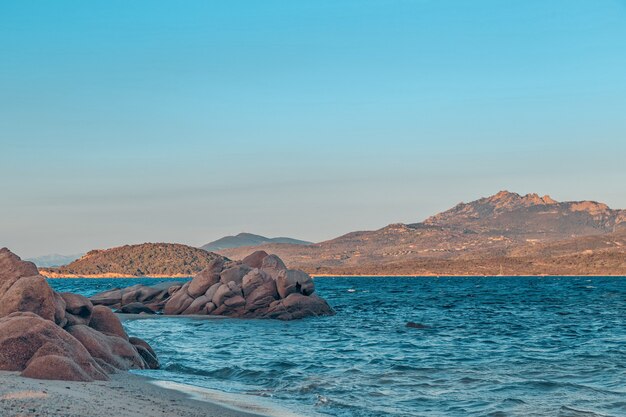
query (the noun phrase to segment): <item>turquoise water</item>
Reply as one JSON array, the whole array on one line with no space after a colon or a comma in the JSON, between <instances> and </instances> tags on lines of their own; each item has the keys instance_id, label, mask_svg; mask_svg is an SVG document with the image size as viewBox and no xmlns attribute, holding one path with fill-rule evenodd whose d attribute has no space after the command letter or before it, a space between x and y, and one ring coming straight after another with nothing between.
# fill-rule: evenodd
<instances>
[{"instance_id":1,"label":"turquoise water","mask_svg":"<svg viewBox=\"0 0 626 417\"><path fill-rule=\"evenodd\" d=\"M265 397L306 416L315 413L341 417L356 416L626 416L626 278L495 277L491 278L388 278L316 278L317 291L338 311L336 316L288 322L232 319L205 321L185 319L139 320L124 323L130 333L148 341L156 349L163 366L161 370L142 372L148 376L225 391ZM89 295L118 285L130 285L147 280L49 280L55 289ZM408 320L428 326L422 329L406 328Z\"/></svg>"}]
</instances>

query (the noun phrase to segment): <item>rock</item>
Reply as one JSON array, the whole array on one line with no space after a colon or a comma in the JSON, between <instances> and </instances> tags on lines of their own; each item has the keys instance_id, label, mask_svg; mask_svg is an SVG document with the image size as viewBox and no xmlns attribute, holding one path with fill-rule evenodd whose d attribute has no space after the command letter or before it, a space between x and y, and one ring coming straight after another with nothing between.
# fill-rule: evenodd
<instances>
[{"instance_id":1,"label":"rock","mask_svg":"<svg viewBox=\"0 0 626 417\"><path fill-rule=\"evenodd\" d=\"M107 335L116 336L121 338L128 339L128 336L123 327L118 317L114 314L112 310L105 306L94 306L93 309L91 319L89 326L95 330Z\"/></svg>"},{"instance_id":2,"label":"rock","mask_svg":"<svg viewBox=\"0 0 626 417\"><path fill-rule=\"evenodd\" d=\"M213 285L206 291L205 296L211 300L215 294L215 293L220 286L222 285L221 282L218 282Z\"/></svg>"},{"instance_id":3,"label":"rock","mask_svg":"<svg viewBox=\"0 0 626 417\"><path fill-rule=\"evenodd\" d=\"M245 299L241 296L239 295L235 295L235 296L228 298L227 297L224 301L224 305L225 305L233 309L244 306L246 303Z\"/></svg>"},{"instance_id":4,"label":"rock","mask_svg":"<svg viewBox=\"0 0 626 417\"><path fill-rule=\"evenodd\" d=\"M67 320L67 326L77 325L78 324L89 325L93 308L93 305L89 299L79 294L67 293L58 293L62 297L66 304L66 312L65 317Z\"/></svg>"},{"instance_id":5,"label":"rock","mask_svg":"<svg viewBox=\"0 0 626 417\"><path fill-rule=\"evenodd\" d=\"M265 315L267 318L271 318L283 320L290 320L313 316L333 315L334 311L329 306L326 301L315 295L306 296L298 293L293 293L284 299L278 300L271 304L269 309Z\"/></svg>"},{"instance_id":6,"label":"rock","mask_svg":"<svg viewBox=\"0 0 626 417\"><path fill-rule=\"evenodd\" d=\"M75 325L67 328L67 332L79 341L87 350L91 356L102 360L115 368L120 370L139 369L145 369L146 365L136 349L129 341L119 337L106 335L85 325Z\"/></svg>"},{"instance_id":7,"label":"rock","mask_svg":"<svg viewBox=\"0 0 626 417\"><path fill-rule=\"evenodd\" d=\"M117 288L115 289L109 290L90 297L90 301L91 301L93 305L103 305L107 306L116 305L121 305L122 295L122 290Z\"/></svg>"},{"instance_id":8,"label":"rock","mask_svg":"<svg viewBox=\"0 0 626 417\"><path fill-rule=\"evenodd\" d=\"M43 318L53 321L55 320L55 300L53 292L43 277L39 276L22 277L14 283L4 294L0 299L0 318L15 312L32 312Z\"/></svg>"},{"instance_id":9,"label":"rock","mask_svg":"<svg viewBox=\"0 0 626 417\"><path fill-rule=\"evenodd\" d=\"M47 355L35 359L31 361L21 375L28 378L41 379L57 379L67 381L73 381L90 382L95 380L90 376L70 358L62 356L52 355Z\"/></svg>"},{"instance_id":10,"label":"rock","mask_svg":"<svg viewBox=\"0 0 626 417\"><path fill-rule=\"evenodd\" d=\"M222 284L216 291L211 301L218 307L222 305L226 299L242 295L241 288L233 281L229 281L228 284Z\"/></svg>"},{"instance_id":11,"label":"rock","mask_svg":"<svg viewBox=\"0 0 626 417\"><path fill-rule=\"evenodd\" d=\"M204 309L207 303L208 303L212 300L208 297L209 296L203 295L194 300L192 303L182 314L191 315L196 314L200 314Z\"/></svg>"},{"instance_id":12,"label":"rock","mask_svg":"<svg viewBox=\"0 0 626 417\"><path fill-rule=\"evenodd\" d=\"M157 358L152 353L142 346L135 346L135 347L145 364L147 369L160 369L160 364Z\"/></svg>"},{"instance_id":13,"label":"rock","mask_svg":"<svg viewBox=\"0 0 626 417\"><path fill-rule=\"evenodd\" d=\"M56 292L54 292L54 300L55 310L54 319L55 323L61 327L65 327L67 323L67 319L65 317L66 313L65 308L66 310L66 304L63 298Z\"/></svg>"},{"instance_id":14,"label":"rock","mask_svg":"<svg viewBox=\"0 0 626 417\"><path fill-rule=\"evenodd\" d=\"M139 302L135 302L122 306L118 311L119 313L130 314L156 314L156 312L150 307Z\"/></svg>"},{"instance_id":15,"label":"rock","mask_svg":"<svg viewBox=\"0 0 626 417\"><path fill-rule=\"evenodd\" d=\"M100 367L81 343L53 322L30 312L17 312L0 319L0 370L11 371L23 371L32 364L27 374L37 378L82 380L86 374L88 380L104 380L108 379L104 370ZM56 359L42 359L53 355L68 359L63 361ZM62 361L64 365L60 369L54 368L54 364L59 365ZM42 369L37 370L36 364L42 365ZM75 372L77 366L83 372ZM73 362L76 366L68 364L68 360ZM34 359L41 359L35 363Z\"/></svg>"},{"instance_id":16,"label":"rock","mask_svg":"<svg viewBox=\"0 0 626 417\"><path fill-rule=\"evenodd\" d=\"M19 257L11 252L6 248L2 248L0 251L0 298L4 295L9 288L20 278L39 275L38 270L34 263L21 260Z\"/></svg>"},{"instance_id":17,"label":"rock","mask_svg":"<svg viewBox=\"0 0 626 417\"><path fill-rule=\"evenodd\" d=\"M210 262L208 267L195 276L191 282L188 289L188 294L195 298L205 293L207 289L216 283L220 280L220 274L224 267L224 259L220 257Z\"/></svg>"},{"instance_id":18,"label":"rock","mask_svg":"<svg viewBox=\"0 0 626 417\"><path fill-rule=\"evenodd\" d=\"M276 283L278 292L281 298L285 298L291 294L298 293L305 295L311 295L314 291L314 283L310 276L302 271L296 270L284 270L279 272L276 278Z\"/></svg>"},{"instance_id":19,"label":"rock","mask_svg":"<svg viewBox=\"0 0 626 417\"><path fill-rule=\"evenodd\" d=\"M141 346L147 350L155 357L157 356L155 352L149 344L143 340L139 338L135 337L129 337L128 339L130 343L136 347Z\"/></svg>"},{"instance_id":20,"label":"rock","mask_svg":"<svg viewBox=\"0 0 626 417\"><path fill-rule=\"evenodd\" d=\"M243 277L242 284L242 289L244 297L248 297L254 290L261 286L265 283L273 279L265 272L261 270L257 269L253 269Z\"/></svg>"},{"instance_id":21,"label":"rock","mask_svg":"<svg viewBox=\"0 0 626 417\"><path fill-rule=\"evenodd\" d=\"M430 327L429 326L419 323L411 322L407 322L406 325L407 328L421 329L425 329Z\"/></svg>"},{"instance_id":22,"label":"rock","mask_svg":"<svg viewBox=\"0 0 626 417\"><path fill-rule=\"evenodd\" d=\"M262 261L261 269L263 270L275 279L279 272L287 269L283 262L278 256L274 255L267 255Z\"/></svg>"},{"instance_id":23,"label":"rock","mask_svg":"<svg viewBox=\"0 0 626 417\"><path fill-rule=\"evenodd\" d=\"M181 289L184 284L180 284L182 285L175 285L171 286L168 290L168 294L171 296L175 294L175 293Z\"/></svg>"},{"instance_id":24,"label":"rock","mask_svg":"<svg viewBox=\"0 0 626 417\"><path fill-rule=\"evenodd\" d=\"M205 314L252 318L276 318L284 320L335 313L325 301L314 295L315 288L314 283L310 276L302 271L288 270L283 262L275 255L269 255L263 251L257 251L240 262L226 261L221 258L214 261L191 281L180 286L158 287L134 286L120 292L116 290L92 296L93 302L120 303L122 312L128 312L131 305L135 313L142 307L169 315L190 315ZM120 302L117 297L121 293ZM302 297L291 297L297 295Z\"/></svg>"},{"instance_id":25,"label":"rock","mask_svg":"<svg viewBox=\"0 0 626 417\"><path fill-rule=\"evenodd\" d=\"M261 268L263 264L263 260L269 255L265 251L259 250L249 255L242 260L242 264L249 266L251 268Z\"/></svg>"},{"instance_id":26,"label":"rock","mask_svg":"<svg viewBox=\"0 0 626 417\"><path fill-rule=\"evenodd\" d=\"M46 319L55 320L55 302L53 292L43 277L41 277L35 265L30 262L23 261L16 255L11 252L6 248L1 248L0 253L0 317L6 316L14 312L29 311L39 315Z\"/></svg>"},{"instance_id":27,"label":"rock","mask_svg":"<svg viewBox=\"0 0 626 417\"><path fill-rule=\"evenodd\" d=\"M0 370L20 371L24 377L81 381L108 380L107 374L122 369L153 367L158 365L156 355L144 341L137 347L131 344L118 318L105 306L94 307L89 299L76 294L54 292L32 263L24 262L5 248L0 250ZM158 292L154 289L147 291L141 288L134 288L142 301L150 300L162 293L167 294L167 288ZM117 290L96 298L103 302L116 303L121 300L124 290Z\"/></svg>"},{"instance_id":28,"label":"rock","mask_svg":"<svg viewBox=\"0 0 626 417\"><path fill-rule=\"evenodd\" d=\"M236 265L221 272L220 277L220 282L224 284L228 284L230 282L234 282L238 285L242 284L243 277L250 272L251 268L246 265Z\"/></svg>"},{"instance_id":29,"label":"rock","mask_svg":"<svg viewBox=\"0 0 626 417\"><path fill-rule=\"evenodd\" d=\"M276 282L271 279L262 284L262 285L254 289L251 293L246 296L246 309L252 312L264 308L269 307L271 303L272 303L279 298L276 286Z\"/></svg>"},{"instance_id":30,"label":"rock","mask_svg":"<svg viewBox=\"0 0 626 417\"><path fill-rule=\"evenodd\" d=\"M188 308L193 302L193 298L188 294L187 289L191 283L187 282L179 290L172 295L165 305L164 310L164 314L173 315L180 314Z\"/></svg>"}]
</instances>

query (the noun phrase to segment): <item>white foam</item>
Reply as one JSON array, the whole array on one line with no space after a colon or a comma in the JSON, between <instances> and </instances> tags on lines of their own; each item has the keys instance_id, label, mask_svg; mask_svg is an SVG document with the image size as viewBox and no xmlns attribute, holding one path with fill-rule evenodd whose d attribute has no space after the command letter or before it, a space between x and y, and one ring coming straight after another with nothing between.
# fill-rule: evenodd
<instances>
[{"instance_id":1,"label":"white foam","mask_svg":"<svg viewBox=\"0 0 626 417\"><path fill-rule=\"evenodd\" d=\"M304 415L295 413L279 406L263 398L250 395L223 392L169 381L156 380L151 382L156 385L163 388L174 390L188 394L192 399L209 402L223 406L233 410L255 414L267 417L304 417ZM313 417L319 414L306 414Z\"/></svg>"}]
</instances>

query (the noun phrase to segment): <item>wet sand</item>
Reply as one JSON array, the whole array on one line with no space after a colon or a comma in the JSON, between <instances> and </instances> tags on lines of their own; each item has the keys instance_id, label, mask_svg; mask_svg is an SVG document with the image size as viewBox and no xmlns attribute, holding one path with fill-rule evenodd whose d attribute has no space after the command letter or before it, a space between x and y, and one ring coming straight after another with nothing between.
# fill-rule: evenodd
<instances>
[{"instance_id":1,"label":"wet sand","mask_svg":"<svg viewBox=\"0 0 626 417\"><path fill-rule=\"evenodd\" d=\"M23 378L16 373L0 371L0 417L166 417L257 417L271 415L276 413L266 413L263 406L256 407L251 403L234 404L230 407L211 402L209 396L201 395L202 391L192 387L186 392L186 385L177 385L178 390L163 388L150 379L126 373L111 375L111 380L105 382L97 381L92 383L42 380ZM235 404L244 407L246 411L236 408Z\"/></svg>"}]
</instances>

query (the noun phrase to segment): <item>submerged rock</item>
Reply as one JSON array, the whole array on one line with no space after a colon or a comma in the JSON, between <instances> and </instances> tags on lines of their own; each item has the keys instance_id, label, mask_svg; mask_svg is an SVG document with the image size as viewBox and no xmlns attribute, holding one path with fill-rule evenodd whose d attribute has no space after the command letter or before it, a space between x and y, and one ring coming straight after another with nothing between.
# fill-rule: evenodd
<instances>
[{"instance_id":1,"label":"submerged rock","mask_svg":"<svg viewBox=\"0 0 626 417\"><path fill-rule=\"evenodd\" d=\"M326 301L316 295L314 283L309 275L301 271L288 269L280 258L262 251L257 251L238 262L216 259L188 283L162 283L155 286L135 286L124 289L115 289L91 296L91 302L95 305L103 305L119 309L123 312L140 311L140 306L144 306L154 312L170 315L215 315L245 318L264 318L288 320L314 316L334 315L334 311ZM143 299L136 294L150 294Z\"/></svg>"},{"instance_id":2,"label":"submerged rock","mask_svg":"<svg viewBox=\"0 0 626 417\"><path fill-rule=\"evenodd\" d=\"M22 376L33 378L81 381L107 380L107 374L121 370L155 368L159 366L154 352L145 342L135 338L131 340L124 330L117 316L106 306L94 306L91 300L76 294L54 292L32 263L23 261L4 247L0 252L0 370L21 372Z\"/></svg>"},{"instance_id":3,"label":"submerged rock","mask_svg":"<svg viewBox=\"0 0 626 417\"><path fill-rule=\"evenodd\" d=\"M428 326L420 323L412 322L407 322L405 327L409 328L420 329L426 329L430 327Z\"/></svg>"}]
</instances>

